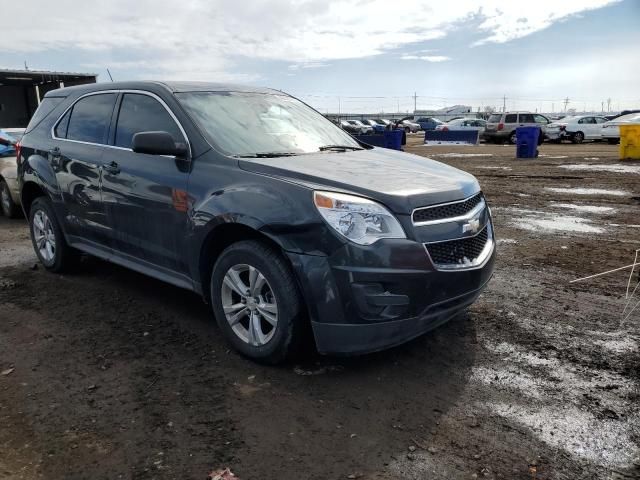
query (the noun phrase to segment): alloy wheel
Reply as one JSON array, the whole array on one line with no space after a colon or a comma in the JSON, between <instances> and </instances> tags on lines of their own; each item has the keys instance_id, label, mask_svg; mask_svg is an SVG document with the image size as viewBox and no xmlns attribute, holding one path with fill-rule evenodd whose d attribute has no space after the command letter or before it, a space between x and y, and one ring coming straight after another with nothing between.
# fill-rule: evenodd
<instances>
[{"instance_id":1,"label":"alloy wheel","mask_svg":"<svg viewBox=\"0 0 640 480\"><path fill-rule=\"evenodd\" d=\"M278 311L276 299L272 289L264 275L255 267L245 264L238 264L229 268L224 277L221 289L221 299L225 316L234 333L243 341L253 346L262 346L267 344L275 334L278 318Z\"/></svg>"},{"instance_id":2,"label":"alloy wheel","mask_svg":"<svg viewBox=\"0 0 640 480\"><path fill-rule=\"evenodd\" d=\"M46 212L42 210L38 210L34 215L33 220L33 234L37 250L44 261L48 263L53 261L55 259L56 249L56 239L51 220L49 218Z\"/></svg>"}]
</instances>

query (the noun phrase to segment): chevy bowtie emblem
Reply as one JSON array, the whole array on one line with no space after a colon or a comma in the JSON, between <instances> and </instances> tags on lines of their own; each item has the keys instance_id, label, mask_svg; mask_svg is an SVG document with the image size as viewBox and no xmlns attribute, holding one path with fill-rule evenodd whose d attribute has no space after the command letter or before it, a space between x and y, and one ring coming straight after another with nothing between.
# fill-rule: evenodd
<instances>
[{"instance_id":1,"label":"chevy bowtie emblem","mask_svg":"<svg viewBox=\"0 0 640 480\"><path fill-rule=\"evenodd\" d=\"M478 219L473 219L468 222L462 226L462 233L466 233L468 232L475 233L479 231L480 227L480 220Z\"/></svg>"}]
</instances>

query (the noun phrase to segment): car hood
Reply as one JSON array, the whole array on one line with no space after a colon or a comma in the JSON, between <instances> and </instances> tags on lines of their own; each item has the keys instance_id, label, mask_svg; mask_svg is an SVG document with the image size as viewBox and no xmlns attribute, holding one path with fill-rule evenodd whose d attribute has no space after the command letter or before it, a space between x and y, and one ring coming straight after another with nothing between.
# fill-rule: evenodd
<instances>
[{"instance_id":1,"label":"car hood","mask_svg":"<svg viewBox=\"0 0 640 480\"><path fill-rule=\"evenodd\" d=\"M251 172L273 176L313 189L320 189L345 192L367 197L382 203L396 213L409 214L414 208L463 199L480 191L479 183L472 175L434 160L419 156L382 148L374 148L369 150L306 154L290 157L247 159L240 160L240 167Z\"/></svg>"}]
</instances>

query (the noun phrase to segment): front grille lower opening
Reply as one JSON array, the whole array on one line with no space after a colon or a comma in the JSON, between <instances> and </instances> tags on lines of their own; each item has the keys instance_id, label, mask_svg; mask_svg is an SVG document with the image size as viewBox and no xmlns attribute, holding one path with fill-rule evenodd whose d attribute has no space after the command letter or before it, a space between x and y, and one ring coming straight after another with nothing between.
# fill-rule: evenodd
<instances>
[{"instance_id":1,"label":"front grille lower opening","mask_svg":"<svg viewBox=\"0 0 640 480\"><path fill-rule=\"evenodd\" d=\"M426 245L427 250L434 264L439 265L450 265L471 266L476 259L481 255L488 241L488 229L486 225L484 229L475 236L466 238L436 243Z\"/></svg>"},{"instance_id":2,"label":"front grille lower opening","mask_svg":"<svg viewBox=\"0 0 640 480\"><path fill-rule=\"evenodd\" d=\"M418 223L457 217L465 215L482 202L483 196L481 192L463 201L442 205L430 207L426 207L415 210L413 214L413 222Z\"/></svg>"}]
</instances>

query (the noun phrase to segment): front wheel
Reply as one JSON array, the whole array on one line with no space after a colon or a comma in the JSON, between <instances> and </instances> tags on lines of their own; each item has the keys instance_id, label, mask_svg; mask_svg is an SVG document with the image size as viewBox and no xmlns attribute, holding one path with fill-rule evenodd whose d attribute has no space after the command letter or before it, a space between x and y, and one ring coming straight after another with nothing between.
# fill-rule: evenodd
<instances>
[{"instance_id":1,"label":"front wheel","mask_svg":"<svg viewBox=\"0 0 640 480\"><path fill-rule=\"evenodd\" d=\"M619 140L620 139L614 138L608 138L607 140L610 145L614 145L618 144Z\"/></svg>"},{"instance_id":2,"label":"front wheel","mask_svg":"<svg viewBox=\"0 0 640 480\"><path fill-rule=\"evenodd\" d=\"M234 348L246 356L258 361L271 364L279 363L290 357L296 350L302 339L303 313L303 303L292 272L280 254L262 242L256 241L240 241L224 250L213 267L210 289L211 302L217 322L225 336Z\"/></svg>"},{"instance_id":3,"label":"front wheel","mask_svg":"<svg viewBox=\"0 0 640 480\"><path fill-rule=\"evenodd\" d=\"M45 197L38 197L33 203L30 210L29 219L31 237L33 246L38 259L47 270L58 273L68 269L74 264L78 257L78 252L67 244L59 224L55 216L50 200Z\"/></svg>"}]
</instances>

